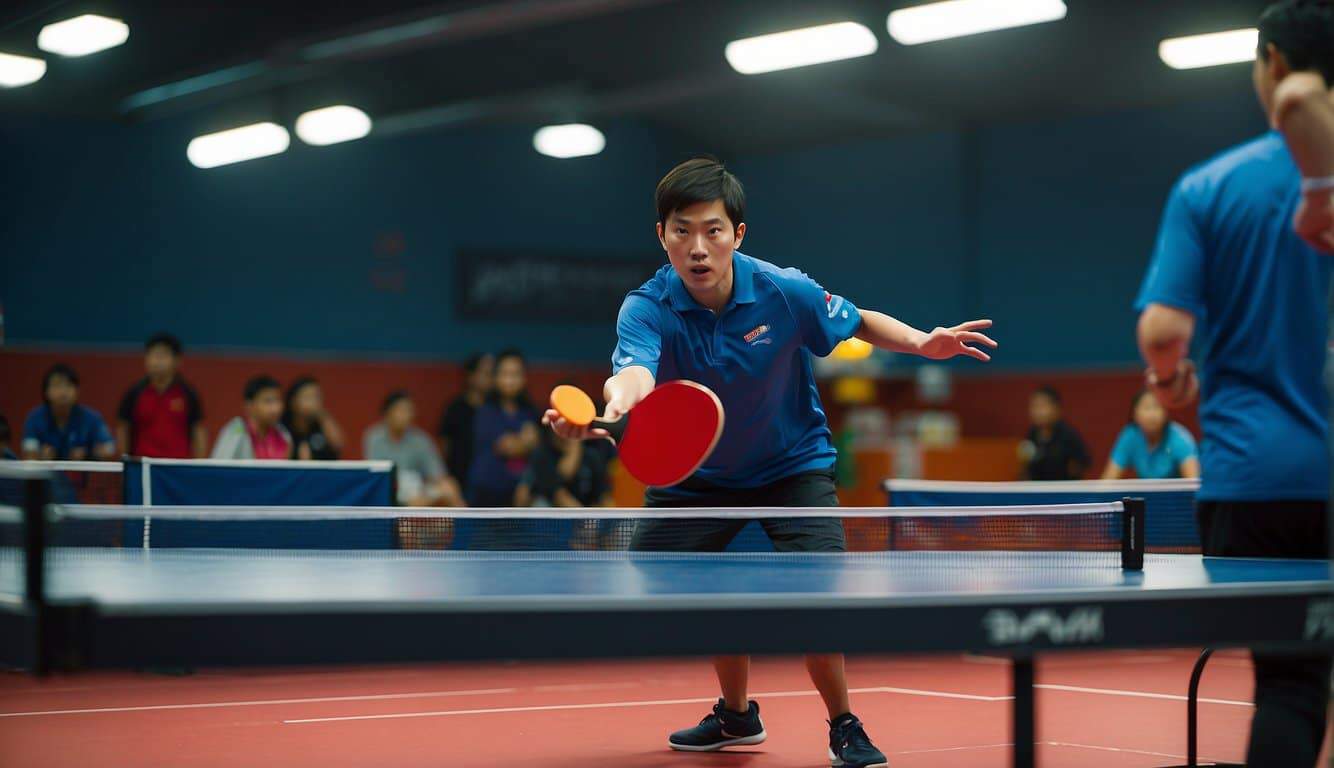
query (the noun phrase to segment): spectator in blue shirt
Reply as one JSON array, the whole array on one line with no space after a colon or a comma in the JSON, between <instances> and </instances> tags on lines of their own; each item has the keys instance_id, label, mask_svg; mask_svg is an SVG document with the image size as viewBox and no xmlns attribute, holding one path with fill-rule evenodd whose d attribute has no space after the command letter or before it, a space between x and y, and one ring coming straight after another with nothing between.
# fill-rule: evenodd
<instances>
[{"instance_id":1,"label":"spectator in blue shirt","mask_svg":"<svg viewBox=\"0 0 1334 768\"><path fill-rule=\"evenodd\" d=\"M105 421L96 411L78 403L79 379L76 372L64 363L51 366L44 376L42 386L44 402L29 413L25 422L22 444L23 459L63 460L112 459L116 452L115 442Z\"/></svg>"},{"instance_id":2,"label":"spectator in blue shirt","mask_svg":"<svg viewBox=\"0 0 1334 768\"><path fill-rule=\"evenodd\" d=\"M1202 483L1196 502L1205 556L1328 559L1329 553L1328 398L1321 381L1328 350L1329 259L1317 251L1318 233L1307 229L1315 198L1302 199L1320 179L1302 178L1312 158L1292 151L1276 130L1231 149L1188 171L1170 191L1152 261L1138 298L1138 338L1149 387L1167 408L1184 408L1200 397ZM1254 652L1255 708L1246 765L1309 768L1316 764L1326 728L1332 658L1326 654L1300 655ZM1284 82L1304 74L1334 83L1334 5L1326 0L1285 0L1266 9L1259 21L1259 50L1253 70L1253 86L1272 125L1291 130ZM1187 354L1196 335L1200 337L1201 377Z\"/></svg>"},{"instance_id":3,"label":"spectator in blue shirt","mask_svg":"<svg viewBox=\"0 0 1334 768\"><path fill-rule=\"evenodd\" d=\"M469 504L478 507L503 507L512 505L516 487L528 464L530 454L537 448L539 437L537 426L540 415L526 394L526 362L518 350L507 350L496 356L494 388L483 405L478 409L473 426L474 438L473 458L465 493Z\"/></svg>"},{"instance_id":4,"label":"spectator in blue shirt","mask_svg":"<svg viewBox=\"0 0 1334 768\"><path fill-rule=\"evenodd\" d=\"M1101 479L1114 480L1123 477L1127 469L1132 469L1139 479L1197 478L1200 470L1195 438L1185 427L1169 419L1168 413L1148 389L1139 392L1132 401L1130 423L1121 431Z\"/></svg>"}]
</instances>

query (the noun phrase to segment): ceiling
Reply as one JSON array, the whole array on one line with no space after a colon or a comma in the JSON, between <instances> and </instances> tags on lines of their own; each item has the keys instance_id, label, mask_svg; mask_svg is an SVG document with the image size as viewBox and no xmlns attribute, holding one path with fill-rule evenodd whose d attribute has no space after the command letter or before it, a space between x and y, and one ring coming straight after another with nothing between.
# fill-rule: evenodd
<instances>
[{"instance_id":1,"label":"ceiling","mask_svg":"<svg viewBox=\"0 0 1334 768\"><path fill-rule=\"evenodd\" d=\"M1165 68L1155 53L1161 38L1253 25L1266 0L1066 0L1069 12L1063 21L910 47L892 41L884 28L888 11L919 3L901 0L497 0L486 3L395 0L356 3L306 0L65 0L18 0L0 9L0 51L42 56L51 62L46 77L34 85L0 92L0 114L41 114L143 123L185 115L220 128L262 115L287 120L306 109L342 102L357 105L375 118L377 136L492 121L600 120L632 116L704 146L731 152L797 147L942 125L988 122L1172 103L1244 93L1250 82L1244 65L1180 72ZM871 57L750 77L735 74L722 58L725 43L737 38L839 20L857 20L876 32L881 49ZM80 59L61 59L38 52L35 39L42 25L86 12L122 18L132 29L126 45Z\"/></svg>"}]
</instances>

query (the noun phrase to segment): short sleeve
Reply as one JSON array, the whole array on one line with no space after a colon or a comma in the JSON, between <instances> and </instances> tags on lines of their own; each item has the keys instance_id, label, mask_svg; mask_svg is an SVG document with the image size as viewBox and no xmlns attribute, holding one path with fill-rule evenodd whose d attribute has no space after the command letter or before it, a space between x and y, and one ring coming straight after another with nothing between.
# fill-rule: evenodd
<instances>
[{"instance_id":1,"label":"short sleeve","mask_svg":"<svg viewBox=\"0 0 1334 768\"><path fill-rule=\"evenodd\" d=\"M841 296L829 293L815 280L795 269L780 272L779 282L795 318L804 345L814 354L821 357L827 356L841 342L853 336L861 326L860 312L851 302Z\"/></svg>"},{"instance_id":2,"label":"short sleeve","mask_svg":"<svg viewBox=\"0 0 1334 768\"><path fill-rule=\"evenodd\" d=\"M141 390L140 386L136 384L130 387L121 399L117 413L117 420L128 423L133 423L133 412L136 399Z\"/></svg>"},{"instance_id":3,"label":"short sleeve","mask_svg":"<svg viewBox=\"0 0 1334 768\"><path fill-rule=\"evenodd\" d=\"M615 374L630 366L643 366L656 378L662 351L662 336L659 304L647 296L631 294L623 302L617 321L617 344L612 356L612 370Z\"/></svg>"},{"instance_id":4,"label":"short sleeve","mask_svg":"<svg viewBox=\"0 0 1334 768\"><path fill-rule=\"evenodd\" d=\"M106 422L96 411L89 410L90 426L89 431L91 447L104 446L115 442Z\"/></svg>"},{"instance_id":5,"label":"short sleeve","mask_svg":"<svg viewBox=\"0 0 1334 768\"><path fill-rule=\"evenodd\" d=\"M1179 462L1198 457L1198 448L1193 435L1182 425L1173 423L1169 430L1170 439L1172 443L1170 450L1171 455Z\"/></svg>"},{"instance_id":6,"label":"short sleeve","mask_svg":"<svg viewBox=\"0 0 1334 768\"><path fill-rule=\"evenodd\" d=\"M1142 284L1135 306L1138 311L1143 311L1149 304L1158 303L1187 311L1199 318L1205 315L1205 240L1198 216L1191 207L1186 185L1184 181L1177 184L1170 195L1164 213L1151 262Z\"/></svg>"},{"instance_id":7,"label":"short sleeve","mask_svg":"<svg viewBox=\"0 0 1334 768\"><path fill-rule=\"evenodd\" d=\"M42 408L38 407L30 411L24 422L23 433L21 443L21 451L36 451L40 450L42 439Z\"/></svg>"},{"instance_id":8,"label":"short sleeve","mask_svg":"<svg viewBox=\"0 0 1334 768\"><path fill-rule=\"evenodd\" d=\"M193 427L203 420L203 410L201 401L196 391L188 385L184 385L183 388L185 394L187 406L187 422L189 426Z\"/></svg>"},{"instance_id":9,"label":"short sleeve","mask_svg":"<svg viewBox=\"0 0 1334 768\"><path fill-rule=\"evenodd\" d=\"M422 473L427 480L435 480L446 476L446 467L443 460L431 439L423 432L415 433L417 437L418 449L421 455Z\"/></svg>"},{"instance_id":10,"label":"short sleeve","mask_svg":"<svg viewBox=\"0 0 1334 768\"><path fill-rule=\"evenodd\" d=\"M1125 468L1130 467L1133 460L1133 453L1134 427L1126 426L1119 434L1111 454L1111 461L1120 467Z\"/></svg>"}]
</instances>

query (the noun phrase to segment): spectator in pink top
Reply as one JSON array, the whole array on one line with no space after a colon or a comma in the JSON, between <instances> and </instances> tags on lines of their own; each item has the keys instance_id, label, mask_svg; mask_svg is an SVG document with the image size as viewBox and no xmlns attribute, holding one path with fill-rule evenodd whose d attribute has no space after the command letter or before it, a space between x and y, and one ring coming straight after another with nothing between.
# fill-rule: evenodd
<instances>
[{"instance_id":1,"label":"spectator in pink top","mask_svg":"<svg viewBox=\"0 0 1334 768\"><path fill-rule=\"evenodd\" d=\"M261 375L248 380L244 390L245 406L243 415L233 419L223 427L213 448L212 459L288 459L292 451L292 438L281 422L283 411L283 396L279 383L271 376Z\"/></svg>"}]
</instances>

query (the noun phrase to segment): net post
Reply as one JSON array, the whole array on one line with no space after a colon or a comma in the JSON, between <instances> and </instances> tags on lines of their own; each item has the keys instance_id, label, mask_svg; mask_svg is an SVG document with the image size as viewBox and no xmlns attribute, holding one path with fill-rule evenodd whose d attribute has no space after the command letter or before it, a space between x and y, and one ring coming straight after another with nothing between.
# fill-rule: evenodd
<instances>
[{"instance_id":1,"label":"net post","mask_svg":"<svg viewBox=\"0 0 1334 768\"><path fill-rule=\"evenodd\" d=\"M46 570L45 563L47 548L47 510L50 500L50 484L46 478L31 478L24 480L23 501L25 580L25 605L33 619L32 672L37 676L46 676L50 671L50 660L46 642L50 621L46 600L45 576Z\"/></svg>"},{"instance_id":2,"label":"net post","mask_svg":"<svg viewBox=\"0 0 1334 768\"><path fill-rule=\"evenodd\" d=\"M1146 502L1143 497L1124 497L1122 501L1122 569L1130 571L1142 571L1144 566Z\"/></svg>"}]
</instances>

